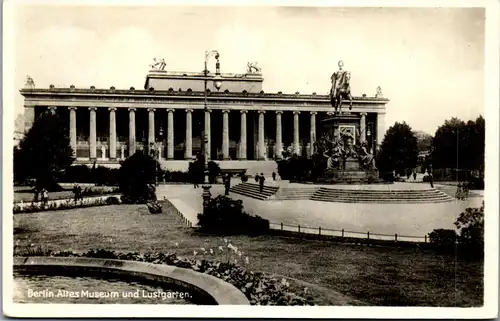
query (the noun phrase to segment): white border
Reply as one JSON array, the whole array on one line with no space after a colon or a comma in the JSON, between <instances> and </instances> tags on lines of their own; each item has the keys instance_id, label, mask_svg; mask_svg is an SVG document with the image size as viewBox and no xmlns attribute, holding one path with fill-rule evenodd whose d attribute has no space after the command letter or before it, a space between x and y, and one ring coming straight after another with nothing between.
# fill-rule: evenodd
<instances>
[{"instance_id":1,"label":"white border","mask_svg":"<svg viewBox=\"0 0 500 321\"><path fill-rule=\"evenodd\" d=\"M499 63L499 2L495 0L455 1L448 0L434 1L425 0L415 1L396 0L352 1L283 1L243 0L238 2L221 0L215 2L176 0L167 1L95 0L80 1L42 0L8 1L4 3L3 46L4 50L3 101L3 199L3 283L4 313L9 316L26 317L197 317L254 317L357 318L458 318L462 319L475 318L493 318L497 316L498 286L498 177L499 90L500 86L498 79ZM190 5L217 5L244 6L248 5L271 6L281 5L292 6L342 6L359 7L363 6L378 7L486 7L485 59L485 108L486 130L486 188L485 193L486 219L485 236L486 240L485 277L484 287L485 293L484 308L445 308L341 307L284 307L200 306L120 305L65 305L51 304L45 305L23 304L12 304L12 232L12 156L14 116L14 99L15 89L13 85L15 63L14 46L10 45L15 38L12 15L16 4L36 3L43 4L125 5L163 5L167 4Z\"/></svg>"}]
</instances>

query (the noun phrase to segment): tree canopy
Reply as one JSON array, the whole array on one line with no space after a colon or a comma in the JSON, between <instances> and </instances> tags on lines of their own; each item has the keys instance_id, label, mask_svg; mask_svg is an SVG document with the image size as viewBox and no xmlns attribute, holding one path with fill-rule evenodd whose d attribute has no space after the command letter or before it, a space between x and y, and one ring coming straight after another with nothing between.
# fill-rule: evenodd
<instances>
[{"instance_id":1,"label":"tree canopy","mask_svg":"<svg viewBox=\"0 0 500 321\"><path fill-rule=\"evenodd\" d=\"M468 121L467 123L457 118L446 120L444 124L438 128L433 140L433 146L432 159L434 168L453 168L473 170L484 170L485 119L480 115L475 121Z\"/></svg>"},{"instance_id":2,"label":"tree canopy","mask_svg":"<svg viewBox=\"0 0 500 321\"><path fill-rule=\"evenodd\" d=\"M378 159L377 166L381 172L387 172L395 170L397 174L405 175L406 170L414 168L417 162L417 138L409 125L404 122L400 123L396 122L393 126L388 129L381 144L381 150Z\"/></svg>"},{"instance_id":3,"label":"tree canopy","mask_svg":"<svg viewBox=\"0 0 500 321\"><path fill-rule=\"evenodd\" d=\"M421 131L414 131L414 133L417 139L417 150L418 152L427 151L431 150L432 146L432 144L433 136L425 132Z\"/></svg>"},{"instance_id":4,"label":"tree canopy","mask_svg":"<svg viewBox=\"0 0 500 321\"><path fill-rule=\"evenodd\" d=\"M29 179L35 179L37 188L46 188L49 190L54 190L58 188L57 179L74 161L73 150L70 145L69 138L69 130L65 121L57 115L48 111L40 115L35 121L32 127L26 134L14 151L14 178L16 182L23 182Z\"/></svg>"}]
</instances>

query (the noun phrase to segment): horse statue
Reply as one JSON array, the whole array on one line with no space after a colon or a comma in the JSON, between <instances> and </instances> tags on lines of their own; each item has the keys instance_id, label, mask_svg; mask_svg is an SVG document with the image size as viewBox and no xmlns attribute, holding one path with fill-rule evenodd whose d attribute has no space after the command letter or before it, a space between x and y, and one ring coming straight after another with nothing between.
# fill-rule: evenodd
<instances>
[{"instance_id":1,"label":"horse statue","mask_svg":"<svg viewBox=\"0 0 500 321\"><path fill-rule=\"evenodd\" d=\"M348 99L350 103L349 108L351 111L352 107L352 99L350 87L350 72L342 70L343 62L339 61L338 65L340 70L332 74L331 79L332 85L330 93L331 104L335 109L336 113L338 108L340 114L343 99Z\"/></svg>"},{"instance_id":2,"label":"horse statue","mask_svg":"<svg viewBox=\"0 0 500 321\"><path fill-rule=\"evenodd\" d=\"M247 73L260 73L261 71L261 69L257 66L257 62L248 62L247 65Z\"/></svg>"}]
</instances>

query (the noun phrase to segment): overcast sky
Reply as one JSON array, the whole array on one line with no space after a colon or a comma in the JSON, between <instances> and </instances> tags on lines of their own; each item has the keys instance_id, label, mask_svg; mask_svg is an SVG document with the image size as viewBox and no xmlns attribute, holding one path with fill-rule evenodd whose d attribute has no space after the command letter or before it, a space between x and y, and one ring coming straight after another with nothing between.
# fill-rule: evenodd
<instances>
[{"instance_id":1,"label":"overcast sky","mask_svg":"<svg viewBox=\"0 0 500 321\"><path fill-rule=\"evenodd\" d=\"M153 57L165 58L167 70L184 71L202 71L205 49L217 49L221 55L221 72L240 73L245 71L247 61L257 61L263 71L265 92L312 93L325 94L329 91L331 73L337 69L337 62L343 59L346 70L351 71L351 88L353 95L375 95L377 86L381 86L385 96L391 100L387 106L386 127L404 119L414 130L423 130L432 134L444 120L454 116L467 120L484 113L484 9L452 8L448 9L418 8L414 9L392 8L208 7L176 7L32 6L16 7L16 85L18 90L24 86L26 74L33 78L37 87L47 87L51 84L60 87L90 87L143 88L145 77ZM16 112L23 112L22 96L17 93Z\"/></svg>"}]
</instances>

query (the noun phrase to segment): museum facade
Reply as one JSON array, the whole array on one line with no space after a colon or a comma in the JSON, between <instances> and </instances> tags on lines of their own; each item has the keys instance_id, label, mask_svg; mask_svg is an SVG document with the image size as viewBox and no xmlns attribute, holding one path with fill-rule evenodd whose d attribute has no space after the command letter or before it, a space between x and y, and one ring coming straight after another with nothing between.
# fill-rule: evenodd
<instances>
[{"instance_id":1,"label":"museum facade","mask_svg":"<svg viewBox=\"0 0 500 321\"><path fill-rule=\"evenodd\" d=\"M313 94L303 94L268 93L263 91L263 78L260 70L241 74L220 74L221 86L218 91L214 85L215 74L194 73L151 70L146 77L144 89L99 89L92 86L87 89L71 87L67 88L36 88L32 80L20 91L24 98L25 131L29 130L36 118L48 110L58 114L68 121L70 143L76 154L77 163L117 164L138 150L156 148L159 159L167 168L170 162L187 161L202 152L205 132L211 160L272 160L281 158L284 150L303 155L311 155L314 151L314 142L321 129L321 121L334 113L328 95ZM351 127L357 143L366 142L372 151L382 142L385 131L385 112L388 99L383 97L379 87L376 95L370 96L353 97L352 110L345 102L342 111L357 121L344 126ZM209 86L205 95L204 80Z\"/></svg>"}]
</instances>

